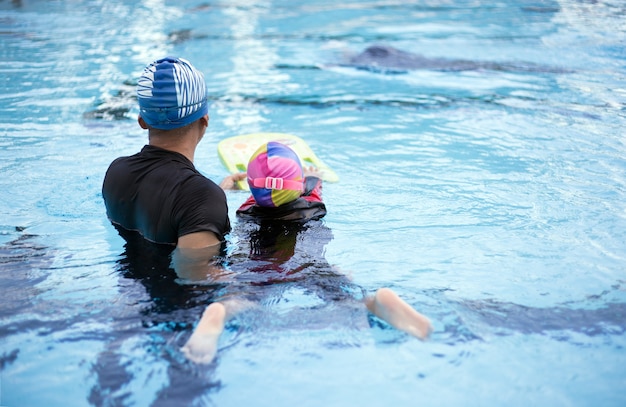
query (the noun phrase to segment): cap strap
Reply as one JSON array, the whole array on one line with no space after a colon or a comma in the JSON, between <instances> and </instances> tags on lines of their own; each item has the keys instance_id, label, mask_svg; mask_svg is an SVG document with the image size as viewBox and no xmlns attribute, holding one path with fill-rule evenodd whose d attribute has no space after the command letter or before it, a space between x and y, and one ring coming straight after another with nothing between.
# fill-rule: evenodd
<instances>
[{"instance_id":1,"label":"cap strap","mask_svg":"<svg viewBox=\"0 0 626 407\"><path fill-rule=\"evenodd\" d=\"M249 179L255 188L261 188L277 190L290 190L303 191L303 181L286 180L282 178L265 177L267 178L261 178Z\"/></svg>"}]
</instances>

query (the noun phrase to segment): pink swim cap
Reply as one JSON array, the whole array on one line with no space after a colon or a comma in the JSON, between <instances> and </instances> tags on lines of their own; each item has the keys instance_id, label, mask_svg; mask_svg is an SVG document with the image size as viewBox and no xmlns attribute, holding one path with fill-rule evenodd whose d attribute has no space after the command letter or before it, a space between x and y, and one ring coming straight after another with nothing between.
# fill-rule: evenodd
<instances>
[{"instance_id":1,"label":"pink swim cap","mask_svg":"<svg viewBox=\"0 0 626 407\"><path fill-rule=\"evenodd\" d=\"M247 171L248 182L251 191L258 205L264 207L277 207L295 200L301 196L304 187L303 183L304 179L303 172L299 157L291 148L279 142L271 141L259 147L249 160Z\"/></svg>"}]
</instances>

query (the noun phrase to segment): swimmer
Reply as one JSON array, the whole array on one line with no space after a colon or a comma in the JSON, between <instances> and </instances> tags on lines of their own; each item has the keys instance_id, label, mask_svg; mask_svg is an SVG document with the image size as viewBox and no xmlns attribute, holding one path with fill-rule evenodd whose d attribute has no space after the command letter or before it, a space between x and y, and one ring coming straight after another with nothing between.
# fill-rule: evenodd
<instances>
[{"instance_id":1,"label":"swimmer","mask_svg":"<svg viewBox=\"0 0 626 407\"><path fill-rule=\"evenodd\" d=\"M296 153L283 143L270 142L261 146L252 156L248 164L247 179L252 194L240 207L236 213L240 219L259 223L276 221L302 225L310 221L320 219L326 215L326 208L322 198L322 182L314 168L303 168ZM209 363L213 361L217 353L219 338L228 319L244 309L255 305L247 301L230 300L212 304L207 307L193 333L182 349L187 358L198 363ZM429 319L414 309L389 288L379 288L373 296L366 296L363 302L368 311L393 327L422 340L426 339L432 331L432 325ZM256 234L270 233L268 228L261 227ZM280 252L293 254L293 249ZM296 246L294 237L292 245Z\"/></svg>"},{"instance_id":2,"label":"swimmer","mask_svg":"<svg viewBox=\"0 0 626 407\"><path fill-rule=\"evenodd\" d=\"M104 178L102 192L108 218L126 240L137 234L147 241L173 247L195 248L214 247L218 250L231 229L226 198L223 188L199 172L194 165L194 158L197 147L204 136L209 124L207 88L203 74L188 61L182 58L166 57L147 65L138 80L136 92L139 110L138 123L141 128L148 131L148 143L136 154L115 159L110 165ZM232 176L221 183L235 183Z\"/></svg>"}]
</instances>

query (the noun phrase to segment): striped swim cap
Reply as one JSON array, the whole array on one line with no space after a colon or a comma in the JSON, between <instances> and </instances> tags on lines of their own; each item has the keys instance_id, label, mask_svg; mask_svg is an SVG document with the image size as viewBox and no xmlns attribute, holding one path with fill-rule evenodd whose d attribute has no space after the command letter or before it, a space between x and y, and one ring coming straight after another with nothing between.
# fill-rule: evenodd
<instances>
[{"instance_id":1,"label":"striped swim cap","mask_svg":"<svg viewBox=\"0 0 626 407\"><path fill-rule=\"evenodd\" d=\"M203 74L194 67L186 60L181 58L167 57L149 64L144 70L138 81L137 88L137 94L139 105L140 115L149 126L159 129L168 130L185 126L197 120L208 113L207 89Z\"/></svg>"},{"instance_id":2,"label":"striped swim cap","mask_svg":"<svg viewBox=\"0 0 626 407\"><path fill-rule=\"evenodd\" d=\"M250 189L258 205L264 207L277 207L295 200L300 197L304 189L304 179L303 172L299 157L292 149L282 143L271 141L259 147L249 160L247 171L247 178Z\"/></svg>"}]
</instances>

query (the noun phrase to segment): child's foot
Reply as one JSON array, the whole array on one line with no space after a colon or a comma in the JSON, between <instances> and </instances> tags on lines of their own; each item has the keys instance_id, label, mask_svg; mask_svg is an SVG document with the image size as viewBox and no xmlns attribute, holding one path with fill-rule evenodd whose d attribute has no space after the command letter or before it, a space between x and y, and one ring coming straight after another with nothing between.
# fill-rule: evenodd
<instances>
[{"instance_id":1,"label":"child's foot","mask_svg":"<svg viewBox=\"0 0 626 407\"><path fill-rule=\"evenodd\" d=\"M181 350L189 360L198 363L207 364L212 362L217 352L217 346L219 338L224 329L226 312L224 305L218 302L209 305L205 310L197 326L188 341L181 349Z\"/></svg>"},{"instance_id":2,"label":"child's foot","mask_svg":"<svg viewBox=\"0 0 626 407\"><path fill-rule=\"evenodd\" d=\"M394 327L420 339L424 339L428 337L432 331L432 326L430 320L425 316L418 312L398 296L395 292L388 288L381 288L376 293L373 299L368 303L368 307L374 314Z\"/></svg>"}]
</instances>

